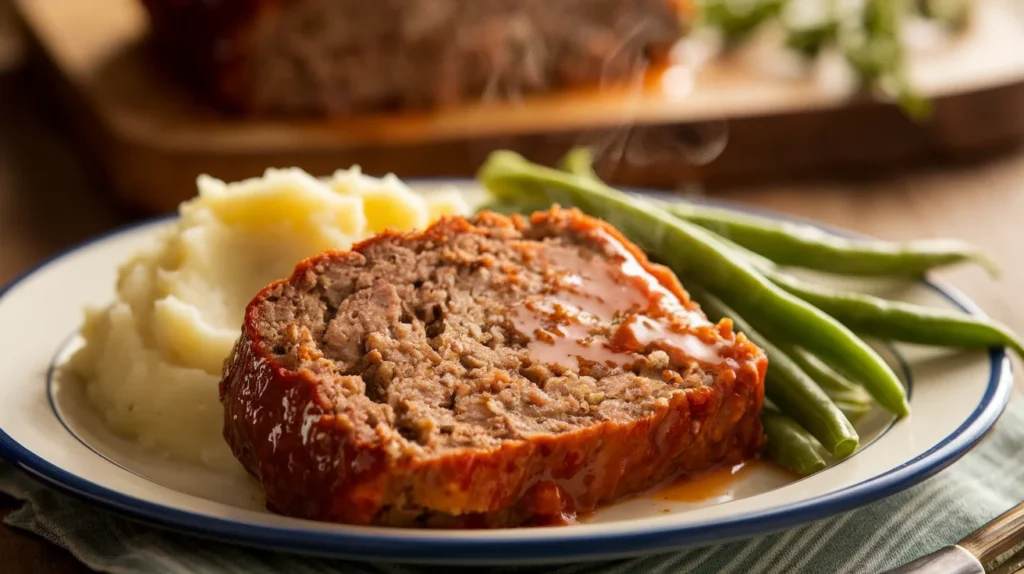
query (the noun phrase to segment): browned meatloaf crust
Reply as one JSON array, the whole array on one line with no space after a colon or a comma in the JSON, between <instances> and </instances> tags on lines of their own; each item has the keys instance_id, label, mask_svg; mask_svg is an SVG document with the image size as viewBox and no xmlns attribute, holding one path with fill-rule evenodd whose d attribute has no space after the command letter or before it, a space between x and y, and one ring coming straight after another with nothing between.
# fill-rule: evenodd
<instances>
[{"instance_id":1,"label":"browned meatloaf crust","mask_svg":"<svg viewBox=\"0 0 1024 574\"><path fill-rule=\"evenodd\" d=\"M433 107L483 99L503 99L515 95L636 78L650 60L664 57L681 32L685 0L378 0L142 0L150 16L152 35L159 50L224 106L249 113L318 114L337 115L369 110Z\"/></svg>"},{"instance_id":2,"label":"browned meatloaf crust","mask_svg":"<svg viewBox=\"0 0 1024 574\"><path fill-rule=\"evenodd\" d=\"M446 218L420 233L384 233L345 252L328 252L298 264L291 278L267 286L248 306L242 335L227 363L219 394L225 410L224 434L236 457L263 485L269 508L291 516L356 524L444 527L490 527L555 523L673 477L740 461L756 452L762 440L759 414L763 399L764 353L724 323L710 324L668 268L649 263L643 253L611 227L576 211L554 208L527 219L484 213L472 219Z\"/></svg>"}]
</instances>

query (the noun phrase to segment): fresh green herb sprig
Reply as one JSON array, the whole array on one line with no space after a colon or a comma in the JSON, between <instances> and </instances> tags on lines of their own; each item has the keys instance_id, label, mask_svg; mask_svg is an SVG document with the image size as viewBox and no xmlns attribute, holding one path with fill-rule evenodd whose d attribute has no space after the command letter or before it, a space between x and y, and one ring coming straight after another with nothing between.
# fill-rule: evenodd
<instances>
[{"instance_id":1,"label":"fresh green herb sprig","mask_svg":"<svg viewBox=\"0 0 1024 574\"><path fill-rule=\"evenodd\" d=\"M727 49L739 45L763 25L772 22L780 23L785 29L785 47L806 58L814 59L827 50L835 50L841 55L856 77L861 89L878 91L895 100L910 117L921 120L930 116L931 106L910 81L907 69L907 51L902 39L905 23L909 17L920 17L934 22L950 32L961 31L968 23L971 10L971 0L865 0L852 11L840 9L839 0L699 0L696 27L714 30L721 34ZM820 2L821 17L809 22L791 15L813 1Z\"/></svg>"}]
</instances>

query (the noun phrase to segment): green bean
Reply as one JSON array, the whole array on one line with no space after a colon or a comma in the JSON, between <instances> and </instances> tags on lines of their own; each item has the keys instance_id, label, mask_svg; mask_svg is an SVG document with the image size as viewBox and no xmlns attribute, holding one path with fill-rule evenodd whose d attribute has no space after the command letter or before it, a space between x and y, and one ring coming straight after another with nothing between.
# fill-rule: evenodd
<instances>
[{"instance_id":1,"label":"green bean","mask_svg":"<svg viewBox=\"0 0 1024 574\"><path fill-rule=\"evenodd\" d=\"M709 318L716 321L727 317L732 320L735 331L741 333L766 352L769 362L765 384L765 393L783 412L792 417L817 438L820 443L837 458L844 458L856 450L860 438L851 423L813 379L800 369L790 357L752 327L741 317L708 292L692 285L689 289L691 295L700 305Z\"/></svg>"},{"instance_id":2,"label":"green bean","mask_svg":"<svg viewBox=\"0 0 1024 574\"><path fill-rule=\"evenodd\" d=\"M831 369L815 356L804 349L798 347L781 344L780 348L789 356L800 369L812 378L851 422L855 422L871 409L871 397L865 390Z\"/></svg>"},{"instance_id":3,"label":"green bean","mask_svg":"<svg viewBox=\"0 0 1024 574\"><path fill-rule=\"evenodd\" d=\"M825 468L827 464L821 453L822 448L815 438L794 420L775 409L766 401L761 417L764 431L768 439L767 450L769 457L777 463L801 476L807 476Z\"/></svg>"},{"instance_id":4,"label":"green bean","mask_svg":"<svg viewBox=\"0 0 1024 574\"><path fill-rule=\"evenodd\" d=\"M879 338L927 345L965 348L1010 347L1024 359L1024 344L1008 327L987 319L981 319L964 313L887 300L861 293L840 290L802 280L778 269L771 261L726 239L722 239L737 255L746 259L767 277L779 286L824 311L857 333Z\"/></svg>"},{"instance_id":5,"label":"green bean","mask_svg":"<svg viewBox=\"0 0 1024 574\"><path fill-rule=\"evenodd\" d=\"M781 265L806 268L835 274L869 276L904 275L916 276L935 268L970 261L978 262L993 276L998 275L998 267L991 259L971 245L957 240L921 240L905 242L844 238L810 225L739 213L731 210L683 202L665 201L659 203L672 214L705 228ZM584 148L573 148L562 158L560 165L565 171L598 180L592 169L592 155Z\"/></svg>"},{"instance_id":6,"label":"green bean","mask_svg":"<svg viewBox=\"0 0 1024 574\"><path fill-rule=\"evenodd\" d=\"M686 221L680 220L649 202L615 190L598 182L531 163L513 152L499 151L491 154L477 175L493 198L505 201L548 201L578 208L591 215L602 218L614 225L626 236L678 273L686 275L699 274L701 284L735 308L754 325L786 325L793 342L811 351L844 374L862 383L879 404L901 417L909 413L904 390L897 377L876 352L844 326L813 306L788 293L768 280L749 263L709 232Z\"/></svg>"},{"instance_id":7,"label":"green bean","mask_svg":"<svg viewBox=\"0 0 1024 574\"><path fill-rule=\"evenodd\" d=\"M1010 347L1024 359L1024 343L1007 327L990 320L978 318L965 313L888 300L861 293L841 290L802 280L779 269L765 258L725 239L724 243L732 247L735 252L749 261L777 285L824 311L857 333L884 339L936 346L967 348Z\"/></svg>"},{"instance_id":8,"label":"green bean","mask_svg":"<svg viewBox=\"0 0 1024 574\"><path fill-rule=\"evenodd\" d=\"M731 210L679 202L665 202L664 207L673 214L714 232L781 265L806 268L836 274L862 276L883 276L894 275L917 276L931 269L969 261L979 263L993 276L998 275L998 268L992 260L972 246L958 240L920 240L905 242L842 238L814 226L737 213Z\"/></svg>"},{"instance_id":9,"label":"green bean","mask_svg":"<svg viewBox=\"0 0 1024 574\"><path fill-rule=\"evenodd\" d=\"M1024 359L1024 343L1006 327L993 321L972 316L965 313L888 300L861 293L840 290L808 282L778 271L770 271L767 276L781 287L827 313L857 333L878 338L926 345L967 348L1009 347Z\"/></svg>"},{"instance_id":10,"label":"green bean","mask_svg":"<svg viewBox=\"0 0 1024 574\"><path fill-rule=\"evenodd\" d=\"M599 177L593 169L593 156L589 149L582 147L576 147L571 149L560 161L559 168L569 173L597 181L601 181Z\"/></svg>"}]
</instances>

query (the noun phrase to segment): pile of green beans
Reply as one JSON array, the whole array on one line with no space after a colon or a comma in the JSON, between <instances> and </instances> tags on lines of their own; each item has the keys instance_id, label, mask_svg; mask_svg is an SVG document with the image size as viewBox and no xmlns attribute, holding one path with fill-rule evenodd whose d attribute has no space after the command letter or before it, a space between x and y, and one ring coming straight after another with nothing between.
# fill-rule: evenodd
<instances>
[{"instance_id":1,"label":"pile of green beans","mask_svg":"<svg viewBox=\"0 0 1024 574\"><path fill-rule=\"evenodd\" d=\"M966 262L980 263L995 274L995 264L968 244L952 241L891 242L840 237L806 224L786 223L702 205L659 201L627 194L604 184L594 172L592 158L585 148L571 150L555 169L535 164L510 151L494 151L477 174L491 198L481 208L507 213L529 213L559 204L608 221L655 259L673 269L710 319L730 318L735 328L764 350L770 361L765 383L766 405L762 417L771 459L803 476L825 467L823 454L842 460L860 446L853 423L877 404L899 417L910 414L904 387L891 368L862 337L962 348L1010 347L1024 358L1024 345L1009 329L987 319L835 289L795 277L784 270L789 266L842 275L915 277L937 267Z\"/></svg>"}]
</instances>

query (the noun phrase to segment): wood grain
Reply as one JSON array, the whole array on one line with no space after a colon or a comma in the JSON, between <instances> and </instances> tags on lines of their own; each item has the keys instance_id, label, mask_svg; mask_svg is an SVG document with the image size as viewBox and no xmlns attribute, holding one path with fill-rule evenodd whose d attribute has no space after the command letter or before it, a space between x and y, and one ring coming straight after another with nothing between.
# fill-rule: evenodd
<instances>
[{"instance_id":1,"label":"wood grain","mask_svg":"<svg viewBox=\"0 0 1024 574\"><path fill-rule=\"evenodd\" d=\"M552 162L573 144L589 144L601 149L601 174L615 183L670 188L701 183L712 187L870 170L903 168L913 163L973 154L1017 144L1024 138L1024 115L1016 113L1024 96L1024 30L1000 0L983 2L974 27L962 38L936 54L914 57L911 68L915 83L936 99L936 114L926 126L912 122L892 106L863 100L852 101L808 79L782 81L751 73L752 63L741 57L713 64L696 75L686 67L638 86L527 98L513 104L488 102L432 113L388 114L336 120L256 120L227 117L204 105L178 82L162 73L145 47L146 22L137 0L13 0L35 45L49 69L51 82L74 119L79 140L109 175L114 191L126 200L153 211L167 211L192 193L194 177L202 172L231 180L259 175L268 166L298 166L321 174L343 165L360 164L369 174L398 170L405 176L470 176L488 151L501 147L517 149L537 161ZM705 162L729 142L716 162Z\"/></svg>"}]
</instances>

